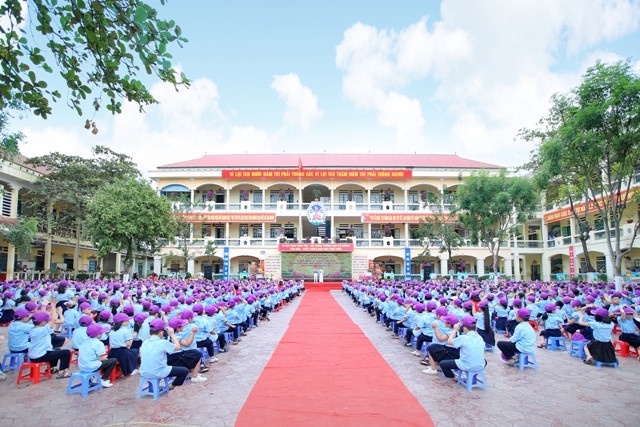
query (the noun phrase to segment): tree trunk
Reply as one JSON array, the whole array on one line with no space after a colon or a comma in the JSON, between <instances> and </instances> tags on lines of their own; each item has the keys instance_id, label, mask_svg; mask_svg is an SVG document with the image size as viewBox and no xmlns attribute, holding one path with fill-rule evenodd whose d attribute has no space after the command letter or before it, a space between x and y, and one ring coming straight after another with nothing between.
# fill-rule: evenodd
<instances>
[{"instance_id":1,"label":"tree trunk","mask_svg":"<svg viewBox=\"0 0 640 427\"><path fill-rule=\"evenodd\" d=\"M74 279L76 279L78 272L80 268L80 224L77 220L76 223L76 244L74 250L74 270L73 275L74 273Z\"/></svg>"}]
</instances>

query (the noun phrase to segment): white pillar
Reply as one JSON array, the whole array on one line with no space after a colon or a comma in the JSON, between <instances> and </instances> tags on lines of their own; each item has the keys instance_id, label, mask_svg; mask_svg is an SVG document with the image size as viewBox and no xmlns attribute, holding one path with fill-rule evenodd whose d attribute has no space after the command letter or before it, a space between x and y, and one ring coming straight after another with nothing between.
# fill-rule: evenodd
<instances>
[{"instance_id":1,"label":"white pillar","mask_svg":"<svg viewBox=\"0 0 640 427\"><path fill-rule=\"evenodd\" d=\"M193 259L189 259L187 265L187 270L193 277L195 274L195 262Z\"/></svg>"},{"instance_id":2,"label":"white pillar","mask_svg":"<svg viewBox=\"0 0 640 427\"><path fill-rule=\"evenodd\" d=\"M441 274L442 275L448 275L448 258L446 257L442 258L440 258Z\"/></svg>"},{"instance_id":3,"label":"white pillar","mask_svg":"<svg viewBox=\"0 0 640 427\"><path fill-rule=\"evenodd\" d=\"M153 272L157 275L161 274L162 258L161 256L154 256Z\"/></svg>"},{"instance_id":4,"label":"white pillar","mask_svg":"<svg viewBox=\"0 0 640 427\"><path fill-rule=\"evenodd\" d=\"M476 272L478 276L480 276L484 275L484 258L476 258Z\"/></svg>"},{"instance_id":5,"label":"white pillar","mask_svg":"<svg viewBox=\"0 0 640 427\"><path fill-rule=\"evenodd\" d=\"M511 276L513 275L512 264L512 259L508 258L504 258L504 274L508 275L506 276Z\"/></svg>"},{"instance_id":6,"label":"white pillar","mask_svg":"<svg viewBox=\"0 0 640 427\"><path fill-rule=\"evenodd\" d=\"M520 267L520 263L519 254L515 252L513 260L513 264L514 276L516 281L520 281L521 280Z\"/></svg>"}]
</instances>

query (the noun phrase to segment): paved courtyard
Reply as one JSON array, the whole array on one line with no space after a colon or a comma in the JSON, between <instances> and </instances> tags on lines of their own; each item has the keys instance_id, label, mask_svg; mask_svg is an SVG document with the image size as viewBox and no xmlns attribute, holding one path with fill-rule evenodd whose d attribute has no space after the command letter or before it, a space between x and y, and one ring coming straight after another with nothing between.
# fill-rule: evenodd
<instances>
[{"instance_id":1,"label":"paved courtyard","mask_svg":"<svg viewBox=\"0 0 640 427\"><path fill-rule=\"evenodd\" d=\"M479 426L584 425L637 426L640 412L637 384L640 372L640 362L632 356L620 360L619 369L589 367L562 351L537 350L538 371L528 369L521 371L502 362L499 353L486 353L488 390L475 389L470 393L450 380L423 374L419 358L414 356L366 313L354 306L348 296L339 291L331 291L338 302L369 338L411 391L428 411L437 426ZM154 401L151 397L136 398L138 377L118 379L112 388L90 393L84 400L79 394L65 396L67 380L45 380L36 386L26 382L16 386L16 371L7 372L7 380L0 383L0 426L97 426L102 427L137 426L232 426L245 400L285 331L301 299L297 299L281 311L272 315L272 322L262 322L227 353L219 355L220 362L213 364L205 383L187 384ZM385 390L371 390L372 404L385 405ZM6 344L2 344L0 354L7 353ZM1 328L0 333L6 337L6 328Z\"/></svg>"}]
</instances>

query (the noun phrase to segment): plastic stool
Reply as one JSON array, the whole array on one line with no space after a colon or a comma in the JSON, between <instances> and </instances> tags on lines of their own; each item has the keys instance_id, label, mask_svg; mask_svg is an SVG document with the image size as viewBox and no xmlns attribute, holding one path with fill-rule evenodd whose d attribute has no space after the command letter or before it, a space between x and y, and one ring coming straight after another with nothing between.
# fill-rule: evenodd
<instances>
[{"instance_id":1,"label":"plastic stool","mask_svg":"<svg viewBox=\"0 0 640 427\"><path fill-rule=\"evenodd\" d=\"M116 365L110 374L109 379L110 382L113 383L117 380L118 376L123 374L120 364L119 360L116 364Z\"/></svg>"},{"instance_id":2,"label":"plastic stool","mask_svg":"<svg viewBox=\"0 0 640 427\"><path fill-rule=\"evenodd\" d=\"M71 326L66 326L62 327L60 332L59 335L65 337L69 339L72 339L73 333L73 327Z\"/></svg>"},{"instance_id":3,"label":"plastic stool","mask_svg":"<svg viewBox=\"0 0 640 427\"><path fill-rule=\"evenodd\" d=\"M231 332L224 332L225 339L228 344L234 340L234 334Z\"/></svg>"},{"instance_id":4,"label":"plastic stool","mask_svg":"<svg viewBox=\"0 0 640 427\"><path fill-rule=\"evenodd\" d=\"M79 372L73 373L69 379L66 395L68 396L73 393L80 393L84 398L93 390L102 390L101 378L98 370L93 372ZM90 381L94 378L94 382Z\"/></svg>"},{"instance_id":5,"label":"plastic stool","mask_svg":"<svg viewBox=\"0 0 640 427\"><path fill-rule=\"evenodd\" d=\"M19 385L21 381L25 380L32 381L34 385L39 383L41 379L45 377L51 379L51 375L52 376L49 362L24 362L20 367L17 380L17 384ZM45 371L41 371L43 366L46 368ZM25 369L28 369L28 372L24 373Z\"/></svg>"},{"instance_id":6,"label":"plastic stool","mask_svg":"<svg viewBox=\"0 0 640 427\"><path fill-rule=\"evenodd\" d=\"M589 342L587 341L571 341L570 346L570 350L569 355L572 356L577 356L579 359L584 360L586 356L586 354L584 348Z\"/></svg>"},{"instance_id":7,"label":"plastic stool","mask_svg":"<svg viewBox=\"0 0 640 427\"><path fill-rule=\"evenodd\" d=\"M208 351L207 349L203 347L199 347L198 350L200 351L201 355L201 364L204 364L209 363L210 355L209 357Z\"/></svg>"},{"instance_id":8,"label":"plastic stool","mask_svg":"<svg viewBox=\"0 0 640 427\"><path fill-rule=\"evenodd\" d=\"M538 321L533 320L529 320L528 322L532 327L535 331L539 331L539 325Z\"/></svg>"},{"instance_id":9,"label":"plastic stool","mask_svg":"<svg viewBox=\"0 0 640 427\"><path fill-rule=\"evenodd\" d=\"M535 355L535 353L519 353L519 360L518 367L519 365L519 370L524 370L524 368L529 367L533 368L534 370L538 370L537 363Z\"/></svg>"},{"instance_id":10,"label":"plastic stool","mask_svg":"<svg viewBox=\"0 0 640 427\"><path fill-rule=\"evenodd\" d=\"M554 351L558 349L562 349L563 351L567 350L566 346L566 342L564 337L547 337L546 340L546 348L550 349L550 350Z\"/></svg>"},{"instance_id":11,"label":"plastic stool","mask_svg":"<svg viewBox=\"0 0 640 427\"><path fill-rule=\"evenodd\" d=\"M170 392L169 386L170 382L173 380L173 377L167 377L163 379L153 378L153 379L141 377L139 383L137 398L140 398L144 395L148 395L153 396L154 400L158 400L161 393L168 393ZM163 382L161 385L161 381Z\"/></svg>"},{"instance_id":12,"label":"plastic stool","mask_svg":"<svg viewBox=\"0 0 640 427\"><path fill-rule=\"evenodd\" d=\"M71 349L70 354L70 358L69 365L77 365L78 363L79 350L73 349Z\"/></svg>"},{"instance_id":13,"label":"plastic stool","mask_svg":"<svg viewBox=\"0 0 640 427\"><path fill-rule=\"evenodd\" d=\"M637 357L640 357L639 353L638 348L634 347L630 347L629 343L618 340L614 340L613 343L615 353L619 354L621 357L626 358L629 354L633 354Z\"/></svg>"},{"instance_id":14,"label":"plastic stool","mask_svg":"<svg viewBox=\"0 0 640 427\"><path fill-rule=\"evenodd\" d=\"M617 334L621 333L621 329L619 328L618 324L615 324L614 322L614 328L613 326L612 334Z\"/></svg>"},{"instance_id":15,"label":"plastic stool","mask_svg":"<svg viewBox=\"0 0 640 427\"><path fill-rule=\"evenodd\" d=\"M595 361L595 363L596 367L607 366L611 366L614 368L618 368L618 362L603 362Z\"/></svg>"},{"instance_id":16,"label":"plastic stool","mask_svg":"<svg viewBox=\"0 0 640 427\"><path fill-rule=\"evenodd\" d=\"M28 353L9 353L4 355L2 363L2 367L3 371L14 370L19 370L23 363L29 362Z\"/></svg>"},{"instance_id":17,"label":"plastic stool","mask_svg":"<svg viewBox=\"0 0 640 427\"><path fill-rule=\"evenodd\" d=\"M495 352L495 350L494 346L491 345L487 343L485 343L485 351Z\"/></svg>"},{"instance_id":18,"label":"plastic stool","mask_svg":"<svg viewBox=\"0 0 640 427\"><path fill-rule=\"evenodd\" d=\"M479 371L465 371L457 370L455 371L458 375L457 385L461 384L466 386L466 390L469 392L476 387L482 388L483 390L487 389L486 375L484 369Z\"/></svg>"}]
</instances>

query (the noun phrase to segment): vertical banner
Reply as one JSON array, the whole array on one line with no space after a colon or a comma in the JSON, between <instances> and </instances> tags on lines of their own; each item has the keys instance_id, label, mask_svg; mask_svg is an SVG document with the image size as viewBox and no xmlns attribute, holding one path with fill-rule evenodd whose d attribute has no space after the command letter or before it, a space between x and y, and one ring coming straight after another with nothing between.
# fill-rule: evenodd
<instances>
[{"instance_id":1,"label":"vertical banner","mask_svg":"<svg viewBox=\"0 0 640 427\"><path fill-rule=\"evenodd\" d=\"M410 282L411 278L411 250L408 246L405 249L405 280Z\"/></svg>"},{"instance_id":2,"label":"vertical banner","mask_svg":"<svg viewBox=\"0 0 640 427\"><path fill-rule=\"evenodd\" d=\"M570 273L570 277L574 277L575 275L575 265L574 246L570 245L568 249L569 249L569 259Z\"/></svg>"},{"instance_id":3,"label":"vertical banner","mask_svg":"<svg viewBox=\"0 0 640 427\"><path fill-rule=\"evenodd\" d=\"M223 280L226 280L225 281L229 280L230 264L230 254L229 247L224 247L223 252Z\"/></svg>"}]
</instances>

